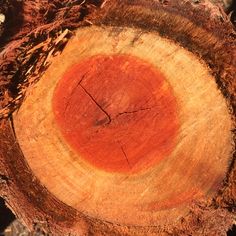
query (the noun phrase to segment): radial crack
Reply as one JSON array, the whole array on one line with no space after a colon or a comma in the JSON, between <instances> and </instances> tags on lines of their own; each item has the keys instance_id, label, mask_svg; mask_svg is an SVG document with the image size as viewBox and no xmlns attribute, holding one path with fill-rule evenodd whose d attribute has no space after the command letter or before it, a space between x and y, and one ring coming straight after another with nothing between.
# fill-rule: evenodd
<instances>
[{"instance_id":1,"label":"radial crack","mask_svg":"<svg viewBox=\"0 0 236 236\"><path fill-rule=\"evenodd\" d=\"M130 167L131 170L131 166L128 158L124 150L123 146L121 146L121 148L123 155L124 155L129 167Z\"/></svg>"},{"instance_id":2,"label":"radial crack","mask_svg":"<svg viewBox=\"0 0 236 236\"><path fill-rule=\"evenodd\" d=\"M119 113L118 113L116 117L126 114L131 114L136 113L142 111L150 110L155 107L157 106L152 106L154 107L142 108L141 108L137 110L131 111L127 111Z\"/></svg>"},{"instance_id":3,"label":"radial crack","mask_svg":"<svg viewBox=\"0 0 236 236\"><path fill-rule=\"evenodd\" d=\"M85 77L88 73L89 72L85 73L79 81L80 82L77 82L76 86L73 88L70 94L70 97L72 97L78 87L79 85L80 87L80 85L84 79ZM70 100L69 98L67 102L66 102L64 114L65 115L69 107L70 101Z\"/></svg>"},{"instance_id":4,"label":"radial crack","mask_svg":"<svg viewBox=\"0 0 236 236\"><path fill-rule=\"evenodd\" d=\"M102 107L94 98L81 84L81 82L79 85L84 91L91 99L99 108L108 118L108 120L109 120L107 124L110 124L111 122L111 117L110 116Z\"/></svg>"}]
</instances>

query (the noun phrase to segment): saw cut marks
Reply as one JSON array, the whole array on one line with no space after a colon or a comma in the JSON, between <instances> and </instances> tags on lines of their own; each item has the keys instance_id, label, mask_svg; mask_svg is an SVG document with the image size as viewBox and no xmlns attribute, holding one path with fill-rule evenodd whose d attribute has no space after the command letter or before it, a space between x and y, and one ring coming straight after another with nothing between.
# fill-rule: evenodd
<instances>
[{"instance_id":1,"label":"saw cut marks","mask_svg":"<svg viewBox=\"0 0 236 236\"><path fill-rule=\"evenodd\" d=\"M61 55L57 57L40 81L29 92L19 111L13 117L16 135L25 157L30 167L42 184L55 196L64 203L83 213L87 216L115 223L127 225L154 226L161 220L162 225L172 222L188 213L188 209L192 202L201 198L212 197L216 192L226 173L233 148L232 141L232 120L226 101L217 87L215 80L206 64L197 57L176 43L161 37L160 34L128 28L94 26L79 29L76 35L68 44Z\"/></svg>"}]
</instances>

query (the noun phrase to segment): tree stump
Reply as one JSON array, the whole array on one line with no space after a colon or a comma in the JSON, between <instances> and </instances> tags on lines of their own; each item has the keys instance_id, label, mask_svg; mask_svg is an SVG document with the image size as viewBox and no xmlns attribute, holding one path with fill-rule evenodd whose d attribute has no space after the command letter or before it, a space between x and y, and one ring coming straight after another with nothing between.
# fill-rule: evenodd
<instances>
[{"instance_id":1,"label":"tree stump","mask_svg":"<svg viewBox=\"0 0 236 236\"><path fill-rule=\"evenodd\" d=\"M92 1L54 1L46 6L36 1L36 5L39 13L34 22L28 10L33 8L32 1L27 1L22 6L24 18L18 32L11 35L0 56L4 66L1 67L2 97L1 103L0 166L1 193L10 207L31 231L39 228L44 234L59 235L223 235L235 222L236 183L235 152L236 34L226 15L217 7L206 1L187 1L109 0L104 2ZM10 70L15 71L9 80Z\"/></svg>"}]
</instances>

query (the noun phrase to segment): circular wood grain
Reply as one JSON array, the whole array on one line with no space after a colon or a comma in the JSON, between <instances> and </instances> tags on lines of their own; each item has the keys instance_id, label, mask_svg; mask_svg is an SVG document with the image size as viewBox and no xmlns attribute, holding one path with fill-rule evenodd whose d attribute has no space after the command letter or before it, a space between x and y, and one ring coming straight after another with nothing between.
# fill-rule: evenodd
<instances>
[{"instance_id":1,"label":"circular wood grain","mask_svg":"<svg viewBox=\"0 0 236 236\"><path fill-rule=\"evenodd\" d=\"M154 226L157 221L161 220L167 223L186 214L188 205L194 200L214 195L226 172L233 150L231 130L233 126L229 109L206 64L191 53L170 40L164 39L156 33L141 33L135 29L112 27L91 27L80 29L76 35L38 83L28 94L21 108L14 116L15 131L26 160L37 177L47 188L58 199L88 216L120 224ZM126 112L125 116L119 121L116 116ZM144 112L126 114L139 109L144 109ZM156 106L151 111L147 109Z\"/></svg>"},{"instance_id":2,"label":"circular wood grain","mask_svg":"<svg viewBox=\"0 0 236 236\"><path fill-rule=\"evenodd\" d=\"M223 235L233 224L235 217L233 213L236 199L235 170L235 133L236 55L235 32L227 17L219 9L209 2L175 0L171 1L121 0L95 1L98 8L93 7L86 1L70 4L66 1L53 1L48 5L30 0L23 3L23 23L32 29L32 25L37 27L32 33L22 30L19 45L12 48L10 43L1 55L3 66L0 82L9 81L8 76L17 70L10 82L11 90L15 92L24 88L17 96L18 106L27 83L41 79L35 86L29 86L26 96L19 111L15 112L12 118L1 120L0 145L0 195L4 197L11 208L31 230L41 229L43 233L51 235L141 235ZM118 72L120 76L109 76L109 70L98 64L101 58L108 60L112 70ZM146 98L149 104L158 104L162 115L158 114L158 120L152 118L158 107L139 107ZM64 51L64 43L71 37L70 30L83 25L91 25L91 27L79 28ZM80 84L81 76L87 77L77 88L72 100L68 94L76 81ZM32 24L32 10L36 6L40 11ZM68 110L63 118L64 101L68 102ZM81 74L81 67L89 73L90 77ZM45 75L41 78L38 73L45 70ZM130 66L121 66L125 60ZM71 133L73 125L78 132ZM146 68L146 73L141 73L141 68ZM6 102L14 103L7 96ZM64 52L58 57L58 49ZM48 70L48 62L53 62ZM121 141L121 146L117 145L117 140ZM161 143L157 137L166 141ZM16 83L24 80L23 84ZM161 132L156 134L158 128ZM53 60L52 55L57 55Z\"/></svg>"},{"instance_id":3,"label":"circular wood grain","mask_svg":"<svg viewBox=\"0 0 236 236\"><path fill-rule=\"evenodd\" d=\"M53 98L55 119L65 139L78 153L83 158L96 167L112 172L118 172L130 174L147 168L155 164L172 152L174 146L178 128L177 105L174 95L169 85L161 74L155 67L151 67L148 63L132 56L124 55L103 56L101 55L92 57L81 62L68 71L61 80L55 91Z\"/></svg>"}]
</instances>

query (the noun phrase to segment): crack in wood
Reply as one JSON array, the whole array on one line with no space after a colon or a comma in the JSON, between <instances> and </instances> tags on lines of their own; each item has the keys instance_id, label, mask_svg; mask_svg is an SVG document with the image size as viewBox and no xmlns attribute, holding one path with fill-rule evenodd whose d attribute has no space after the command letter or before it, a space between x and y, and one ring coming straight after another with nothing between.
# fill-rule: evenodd
<instances>
[{"instance_id":1,"label":"crack in wood","mask_svg":"<svg viewBox=\"0 0 236 236\"><path fill-rule=\"evenodd\" d=\"M118 114L116 117L127 114L132 114L142 111L150 110L154 107L149 107L147 108L141 108L137 110L131 111L127 111L119 113Z\"/></svg>"},{"instance_id":2,"label":"crack in wood","mask_svg":"<svg viewBox=\"0 0 236 236\"><path fill-rule=\"evenodd\" d=\"M158 106L156 105L154 106L145 108L141 108L133 111L125 111L117 114L115 118L116 118L123 115L130 114L138 113L138 112L150 110Z\"/></svg>"},{"instance_id":3,"label":"crack in wood","mask_svg":"<svg viewBox=\"0 0 236 236\"><path fill-rule=\"evenodd\" d=\"M132 168L126 153L124 150L123 146L121 146L121 150L123 154L124 155L130 169Z\"/></svg>"},{"instance_id":4,"label":"crack in wood","mask_svg":"<svg viewBox=\"0 0 236 236\"><path fill-rule=\"evenodd\" d=\"M107 117L108 118L108 122L104 125L107 125L111 123L111 121L112 121L110 116L104 109L96 100L87 90L84 86L81 85L81 82L79 85L84 91L91 99L98 107Z\"/></svg>"},{"instance_id":5,"label":"crack in wood","mask_svg":"<svg viewBox=\"0 0 236 236\"><path fill-rule=\"evenodd\" d=\"M83 81L85 77L88 73L87 71L82 77L81 79L76 85L73 89L70 94L70 97L72 97L77 89ZM67 101L65 106L64 117L67 112L70 104L70 99L68 99L68 101Z\"/></svg>"}]
</instances>

